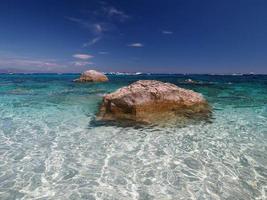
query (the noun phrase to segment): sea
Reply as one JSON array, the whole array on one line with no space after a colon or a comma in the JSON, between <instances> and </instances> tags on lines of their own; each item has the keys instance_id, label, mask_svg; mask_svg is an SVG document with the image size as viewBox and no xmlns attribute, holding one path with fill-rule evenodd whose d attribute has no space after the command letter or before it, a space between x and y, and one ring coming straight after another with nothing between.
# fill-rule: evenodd
<instances>
[{"instance_id":1,"label":"sea","mask_svg":"<svg viewBox=\"0 0 267 200\"><path fill-rule=\"evenodd\" d=\"M92 200L96 199L103 200L172 200L249 200L253 199L262 200L267 199L267 75L183 75L179 74L121 75L109 75L110 81L105 83L76 83L71 81L79 76L78 74L0 74L0 200L27 199L52 200L81 199ZM204 121L183 126L121 126L114 124L96 123L95 118L104 95L141 79L150 79L173 83L178 86L202 93L212 107L212 117L208 122ZM195 82L186 82L190 78Z\"/></svg>"}]
</instances>

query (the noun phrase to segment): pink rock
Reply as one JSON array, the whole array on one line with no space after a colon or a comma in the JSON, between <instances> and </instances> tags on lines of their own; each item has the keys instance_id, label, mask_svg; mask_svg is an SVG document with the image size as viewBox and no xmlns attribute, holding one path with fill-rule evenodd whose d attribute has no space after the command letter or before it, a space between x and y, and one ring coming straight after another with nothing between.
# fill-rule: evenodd
<instances>
[{"instance_id":1,"label":"pink rock","mask_svg":"<svg viewBox=\"0 0 267 200\"><path fill-rule=\"evenodd\" d=\"M184 89L170 83L165 83L153 80L140 80L128 86L123 87L112 93L105 95L98 115L98 119L103 120L128 120L145 123L154 123L175 121L175 122L190 118L208 116L211 112L210 107L202 95L191 90Z\"/></svg>"},{"instance_id":2,"label":"pink rock","mask_svg":"<svg viewBox=\"0 0 267 200\"><path fill-rule=\"evenodd\" d=\"M107 76L100 72L93 70L90 70L83 72L80 77L80 78L73 80L76 82L104 82L108 81L108 80Z\"/></svg>"}]
</instances>

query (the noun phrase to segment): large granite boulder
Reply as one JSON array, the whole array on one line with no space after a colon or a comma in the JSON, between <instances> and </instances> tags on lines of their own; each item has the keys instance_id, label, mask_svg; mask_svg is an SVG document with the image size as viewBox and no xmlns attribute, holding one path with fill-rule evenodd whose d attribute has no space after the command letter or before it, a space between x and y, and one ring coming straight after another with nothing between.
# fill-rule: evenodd
<instances>
[{"instance_id":1,"label":"large granite boulder","mask_svg":"<svg viewBox=\"0 0 267 200\"><path fill-rule=\"evenodd\" d=\"M100 72L93 70L90 70L83 72L80 77L80 78L73 80L76 82L104 82L108 81L108 80L107 76Z\"/></svg>"},{"instance_id":2,"label":"large granite boulder","mask_svg":"<svg viewBox=\"0 0 267 200\"><path fill-rule=\"evenodd\" d=\"M140 80L128 86L123 87L112 93L105 95L97 117L98 120L113 121L131 121L151 124L155 123L170 122L179 123L184 121L187 119L196 119L205 118L210 115L211 111L210 107L202 95L191 90L184 89L170 83L165 83L153 80Z\"/></svg>"}]
</instances>

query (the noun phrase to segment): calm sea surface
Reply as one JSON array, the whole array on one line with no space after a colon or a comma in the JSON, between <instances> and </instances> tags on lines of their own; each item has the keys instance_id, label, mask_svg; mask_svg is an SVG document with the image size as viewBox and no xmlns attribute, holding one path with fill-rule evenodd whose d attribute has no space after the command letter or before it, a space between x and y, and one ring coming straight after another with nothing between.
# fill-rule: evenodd
<instances>
[{"instance_id":1,"label":"calm sea surface","mask_svg":"<svg viewBox=\"0 0 267 200\"><path fill-rule=\"evenodd\" d=\"M165 200L172 199L194 199L201 200L212 199L245 200L256 199L263 200L267 198L267 76L220 76L198 75L192 76L174 75L110 76L110 82L97 84L93 83L81 84L71 82L79 75L58 75L0 75L0 199L63 199L119 199L123 200L136 199L144 200L157 199ZM97 125L94 121L95 114L101 101L103 94L111 92L120 87L129 84L139 79L153 79L173 83L179 86L201 92L207 99L213 108L213 116L210 123L190 124L184 127L121 127L109 125ZM189 78L199 81L198 85L183 82Z\"/></svg>"}]
</instances>

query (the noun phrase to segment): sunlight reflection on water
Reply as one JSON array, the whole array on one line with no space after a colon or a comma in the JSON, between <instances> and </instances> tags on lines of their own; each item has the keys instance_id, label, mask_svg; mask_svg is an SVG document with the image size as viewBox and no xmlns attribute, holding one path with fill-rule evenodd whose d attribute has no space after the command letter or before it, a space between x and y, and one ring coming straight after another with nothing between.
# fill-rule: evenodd
<instances>
[{"instance_id":1,"label":"sunlight reflection on water","mask_svg":"<svg viewBox=\"0 0 267 200\"><path fill-rule=\"evenodd\" d=\"M234 77L239 80L228 80L220 82L220 78L216 77L217 84L203 85L196 85L184 84L183 86L203 93L214 108L214 118L212 123L202 123L189 125L181 128L169 127L141 127L94 126L90 123L93 118L101 99L101 95L129 83L129 78L122 77L114 80L109 84L75 84L71 82L72 76L57 76L42 79L25 75L20 83L13 83L14 77L0 75L0 83L9 80L7 85L2 84L0 90L0 199L162 199L265 199L267 190L267 127L266 104L267 90L262 83L266 82L266 76L255 82L251 82ZM147 77L173 82L179 85L185 77ZM194 78L205 79L210 78L200 76ZM139 77L131 77L133 81ZM231 85L224 83L232 81Z\"/></svg>"}]
</instances>

